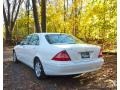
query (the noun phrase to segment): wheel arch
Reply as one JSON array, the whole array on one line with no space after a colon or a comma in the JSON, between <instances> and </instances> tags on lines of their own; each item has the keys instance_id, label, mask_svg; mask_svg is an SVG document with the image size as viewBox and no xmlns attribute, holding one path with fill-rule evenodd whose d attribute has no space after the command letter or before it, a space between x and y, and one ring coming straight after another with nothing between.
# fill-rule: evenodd
<instances>
[{"instance_id":1,"label":"wheel arch","mask_svg":"<svg viewBox=\"0 0 120 90\"><path fill-rule=\"evenodd\" d=\"M14 52L15 52L15 49L11 50Z\"/></svg>"},{"instance_id":2,"label":"wheel arch","mask_svg":"<svg viewBox=\"0 0 120 90\"><path fill-rule=\"evenodd\" d=\"M39 60L41 62L38 56L35 56L33 60L33 67L35 62L37 60Z\"/></svg>"},{"instance_id":3,"label":"wheel arch","mask_svg":"<svg viewBox=\"0 0 120 90\"><path fill-rule=\"evenodd\" d=\"M40 57L36 56L35 56L33 60L33 69L34 67L35 61L38 60L39 60L42 66L43 72L43 74L45 74L44 67L43 68L43 63L41 61Z\"/></svg>"},{"instance_id":4,"label":"wheel arch","mask_svg":"<svg viewBox=\"0 0 120 90\"><path fill-rule=\"evenodd\" d=\"M41 57L35 56L33 60L33 67L34 69L34 64L36 60L39 60L42 65L43 68L43 65L40 58Z\"/></svg>"}]
</instances>

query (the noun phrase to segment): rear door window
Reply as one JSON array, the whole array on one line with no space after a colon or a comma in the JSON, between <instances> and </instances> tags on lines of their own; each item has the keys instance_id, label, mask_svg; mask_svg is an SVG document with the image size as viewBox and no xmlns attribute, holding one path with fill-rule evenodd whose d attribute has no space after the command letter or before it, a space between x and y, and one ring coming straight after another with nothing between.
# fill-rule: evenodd
<instances>
[{"instance_id":1,"label":"rear door window","mask_svg":"<svg viewBox=\"0 0 120 90\"><path fill-rule=\"evenodd\" d=\"M32 37L30 41L29 40L29 45L39 45L39 36L37 35L32 35Z\"/></svg>"},{"instance_id":2,"label":"rear door window","mask_svg":"<svg viewBox=\"0 0 120 90\"><path fill-rule=\"evenodd\" d=\"M21 43L19 44L24 45L28 45L29 42L32 36L33 35L30 35L26 37L21 41Z\"/></svg>"}]
</instances>

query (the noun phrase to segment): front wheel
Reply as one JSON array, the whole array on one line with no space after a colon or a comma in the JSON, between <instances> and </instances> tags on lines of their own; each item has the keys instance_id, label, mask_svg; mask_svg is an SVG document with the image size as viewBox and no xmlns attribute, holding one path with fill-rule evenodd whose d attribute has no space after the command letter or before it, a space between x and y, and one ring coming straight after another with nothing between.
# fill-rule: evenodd
<instances>
[{"instance_id":1,"label":"front wheel","mask_svg":"<svg viewBox=\"0 0 120 90\"><path fill-rule=\"evenodd\" d=\"M16 63L18 63L17 57L15 51L13 51L13 61Z\"/></svg>"},{"instance_id":2,"label":"front wheel","mask_svg":"<svg viewBox=\"0 0 120 90\"><path fill-rule=\"evenodd\" d=\"M43 68L41 63L37 58L34 63L34 68L35 74L38 80L39 79L40 79L44 77L44 73Z\"/></svg>"}]
</instances>

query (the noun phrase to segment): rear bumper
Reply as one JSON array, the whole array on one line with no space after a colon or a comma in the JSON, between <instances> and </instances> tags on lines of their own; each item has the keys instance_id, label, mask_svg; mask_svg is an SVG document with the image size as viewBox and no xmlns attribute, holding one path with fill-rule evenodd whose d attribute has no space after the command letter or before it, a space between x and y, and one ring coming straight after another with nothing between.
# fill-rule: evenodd
<instances>
[{"instance_id":1,"label":"rear bumper","mask_svg":"<svg viewBox=\"0 0 120 90\"><path fill-rule=\"evenodd\" d=\"M83 62L81 61L77 62L79 61L75 62L55 62L57 61L54 62L46 63L46 65L44 65L44 70L46 75L68 75L77 74L89 72L94 71L100 69L104 62L105 61L101 58L100 58L96 60L86 61Z\"/></svg>"}]
</instances>

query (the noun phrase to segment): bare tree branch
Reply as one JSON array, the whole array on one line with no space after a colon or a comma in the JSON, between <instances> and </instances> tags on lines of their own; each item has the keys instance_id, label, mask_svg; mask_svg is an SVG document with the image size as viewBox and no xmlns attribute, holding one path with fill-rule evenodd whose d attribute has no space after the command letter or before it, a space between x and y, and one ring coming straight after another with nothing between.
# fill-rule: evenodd
<instances>
[{"instance_id":1,"label":"bare tree branch","mask_svg":"<svg viewBox=\"0 0 120 90\"><path fill-rule=\"evenodd\" d=\"M5 25L6 30L8 30L7 25L8 23L6 14L4 4L3 7L3 14Z\"/></svg>"},{"instance_id":2,"label":"bare tree branch","mask_svg":"<svg viewBox=\"0 0 120 90\"><path fill-rule=\"evenodd\" d=\"M11 21L12 26L11 24L11 31L13 29L15 22L17 18L19 12L20 6L24 0L19 0L19 1L16 13L14 18L13 21Z\"/></svg>"},{"instance_id":3,"label":"bare tree branch","mask_svg":"<svg viewBox=\"0 0 120 90\"><path fill-rule=\"evenodd\" d=\"M7 14L8 18L7 16L8 20L8 24L10 24L10 5L9 0L7 0L8 12L8 16Z\"/></svg>"},{"instance_id":4,"label":"bare tree branch","mask_svg":"<svg viewBox=\"0 0 120 90\"><path fill-rule=\"evenodd\" d=\"M19 0L18 6L17 9L13 22L15 22L17 18L19 11L21 3L22 5L23 0Z\"/></svg>"},{"instance_id":5,"label":"bare tree branch","mask_svg":"<svg viewBox=\"0 0 120 90\"><path fill-rule=\"evenodd\" d=\"M17 3L16 5L16 0L14 0L13 5L11 18L11 21L13 21L13 18L15 10Z\"/></svg>"}]
</instances>

